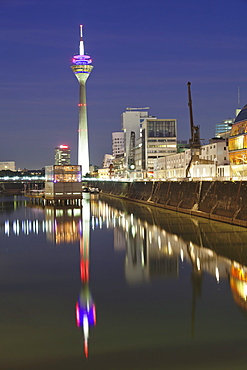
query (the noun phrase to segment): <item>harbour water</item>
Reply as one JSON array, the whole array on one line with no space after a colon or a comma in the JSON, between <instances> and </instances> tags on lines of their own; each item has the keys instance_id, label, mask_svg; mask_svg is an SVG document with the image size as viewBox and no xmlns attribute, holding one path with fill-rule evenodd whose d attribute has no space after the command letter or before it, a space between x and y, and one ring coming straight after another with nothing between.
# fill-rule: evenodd
<instances>
[{"instance_id":1,"label":"harbour water","mask_svg":"<svg viewBox=\"0 0 247 370\"><path fill-rule=\"evenodd\" d=\"M0 197L0 370L37 370L98 369L102 370L149 369L246 369L247 309L247 229L167 211L156 208L102 196L85 194L82 207L62 208L30 206L24 197Z\"/></svg>"}]
</instances>

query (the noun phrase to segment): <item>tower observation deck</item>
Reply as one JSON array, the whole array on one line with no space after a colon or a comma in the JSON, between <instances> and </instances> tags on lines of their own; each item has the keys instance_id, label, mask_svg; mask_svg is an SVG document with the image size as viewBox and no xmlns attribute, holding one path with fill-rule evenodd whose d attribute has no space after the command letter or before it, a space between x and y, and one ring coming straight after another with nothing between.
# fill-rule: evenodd
<instances>
[{"instance_id":1,"label":"tower observation deck","mask_svg":"<svg viewBox=\"0 0 247 370\"><path fill-rule=\"evenodd\" d=\"M79 117L78 140L78 165L81 165L82 169L82 176L89 172L89 156L88 139L87 116L86 91L86 82L93 68L91 56L85 55L84 50L83 32L82 30L83 26L80 24L80 33L79 54L74 56L72 59L72 63L71 68L74 74L78 80L80 86L79 95L79 105L78 103L79 111Z\"/></svg>"}]
</instances>

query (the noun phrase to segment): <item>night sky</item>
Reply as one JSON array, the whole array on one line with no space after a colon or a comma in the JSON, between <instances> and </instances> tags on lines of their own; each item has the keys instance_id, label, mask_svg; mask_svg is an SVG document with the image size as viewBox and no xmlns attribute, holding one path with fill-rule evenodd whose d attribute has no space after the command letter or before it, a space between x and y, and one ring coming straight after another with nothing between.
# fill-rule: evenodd
<instances>
[{"instance_id":1,"label":"night sky","mask_svg":"<svg viewBox=\"0 0 247 370\"><path fill-rule=\"evenodd\" d=\"M94 68L87 82L88 123L89 129L90 163L101 165L104 153L111 153L111 133L121 129L121 113L128 107L150 107L150 114L160 118L176 118L178 122L178 139L189 140L189 119L187 89L187 82L191 81L194 123L201 126L201 137L207 141L214 136L215 124L227 118L234 118L235 110L238 106L238 86L240 90L240 108L247 104L247 0L241 0L93 0L0 0L0 118L1 130L0 161L14 160L17 168L37 169L54 162L54 147L67 143L71 148L71 164L77 163L78 96L79 85L70 68L72 55L78 53L80 24L84 25L85 51L92 56Z\"/></svg>"}]
</instances>

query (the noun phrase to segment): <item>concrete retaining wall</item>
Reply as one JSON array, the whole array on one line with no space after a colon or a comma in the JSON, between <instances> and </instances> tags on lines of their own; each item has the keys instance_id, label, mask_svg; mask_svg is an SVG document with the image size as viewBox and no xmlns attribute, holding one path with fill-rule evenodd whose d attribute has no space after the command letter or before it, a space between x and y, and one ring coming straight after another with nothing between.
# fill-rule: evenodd
<instances>
[{"instance_id":1,"label":"concrete retaining wall","mask_svg":"<svg viewBox=\"0 0 247 370\"><path fill-rule=\"evenodd\" d=\"M91 186L99 186L103 193L125 198L143 203L146 203L180 212L192 214L198 216L247 227L247 182L233 182L229 181L223 182L218 181L212 182L203 181L177 182L154 182L150 181L144 182L122 182L107 181L99 183L92 183Z\"/></svg>"}]
</instances>

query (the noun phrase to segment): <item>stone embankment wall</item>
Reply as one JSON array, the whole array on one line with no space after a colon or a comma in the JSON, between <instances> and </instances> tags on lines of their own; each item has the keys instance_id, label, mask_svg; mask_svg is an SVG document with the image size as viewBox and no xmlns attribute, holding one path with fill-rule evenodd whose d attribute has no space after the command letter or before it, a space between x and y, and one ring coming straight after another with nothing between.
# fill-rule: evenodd
<instances>
[{"instance_id":1,"label":"stone embankment wall","mask_svg":"<svg viewBox=\"0 0 247 370\"><path fill-rule=\"evenodd\" d=\"M107 181L99 183L92 183L91 186L99 186L102 192L111 195L125 198L134 201L151 204L157 206L168 209L225 222L241 226L247 227L247 182L237 181L239 182L223 182L217 181L213 182L201 181L196 182L192 181L176 182L154 182L150 181L144 182L122 182Z\"/></svg>"}]
</instances>

